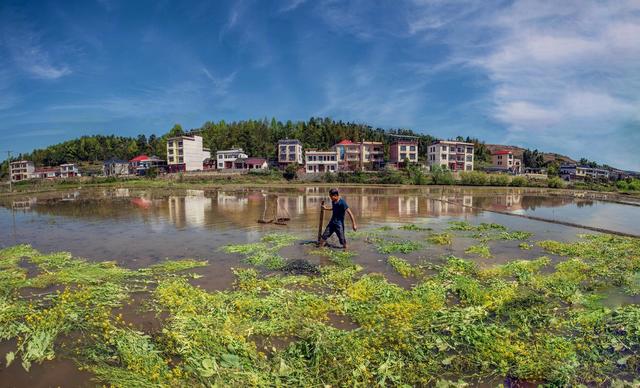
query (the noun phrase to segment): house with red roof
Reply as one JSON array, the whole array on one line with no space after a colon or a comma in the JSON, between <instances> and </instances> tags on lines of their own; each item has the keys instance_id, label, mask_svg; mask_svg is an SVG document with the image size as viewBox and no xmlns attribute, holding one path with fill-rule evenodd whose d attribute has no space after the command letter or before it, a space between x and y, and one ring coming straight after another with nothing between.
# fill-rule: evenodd
<instances>
[{"instance_id":1,"label":"house with red roof","mask_svg":"<svg viewBox=\"0 0 640 388\"><path fill-rule=\"evenodd\" d=\"M135 157L130 160L129 163L130 173L141 176L147 175L148 171L152 168L156 168L160 172L165 172L166 170L167 162L160 158L156 156L148 156L143 154Z\"/></svg>"},{"instance_id":2,"label":"house with red roof","mask_svg":"<svg viewBox=\"0 0 640 388\"><path fill-rule=\"evenodd\" d=\"M520 159L515 158L513 152L509 150L497 150L492 153L492 164L493 170L502 171L516 174L520 174L522 171L522 164Z\"/></svg>"}]
</instances>

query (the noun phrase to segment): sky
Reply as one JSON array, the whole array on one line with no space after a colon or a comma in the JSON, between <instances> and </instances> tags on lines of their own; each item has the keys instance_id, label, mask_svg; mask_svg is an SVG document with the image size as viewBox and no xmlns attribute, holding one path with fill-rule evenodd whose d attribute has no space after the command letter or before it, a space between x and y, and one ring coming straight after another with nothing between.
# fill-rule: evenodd
<instances>
[{"instance_id":1,"label":"sky","mask_svg":"<svg viewBox=\"0 0 640 388\"><path fill-rule=\"evenodd\" d=\"M319 116L389 128L406 128L445 139L460 135L477 137L489 143L509 144L585 158L627 169L640 170L640 0L593 1L391 0L330 0L146 1L142 0L24 1L1 0L0 5L0 152L24 152L87 134L114 134L126 136L166 132L177 122L185 128L199 127L206 121L254 119L304 120Z\"/></svg>"}]
</instances>

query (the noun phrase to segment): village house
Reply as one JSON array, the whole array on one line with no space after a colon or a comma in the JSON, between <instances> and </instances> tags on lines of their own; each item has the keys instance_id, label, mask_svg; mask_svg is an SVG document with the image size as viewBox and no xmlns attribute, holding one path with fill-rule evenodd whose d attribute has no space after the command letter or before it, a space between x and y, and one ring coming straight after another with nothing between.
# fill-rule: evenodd
<instances>
[{"instance_id":1,"label":"village house","mask_svg":"<svg viewBox=\"0 0 640 388\"><path fill-rule=\"evenodd\" d=\"M384 152L383 143L370 141L353 142L345 139L334 145L331 149L337 153L338 162L340 170L349 171L354 171L359 170L363 171L380 169L384 163Z\"/></svg>"},{"instance_id":2,"label":"village house","mask_svg":"<svg viewBox=\"0 0 640 388\"><path fill-rule=\"evenodd\" d=\"M305 150L305 171L309 174L330 172L334 173L338 171L338 153L334 151Z\"/></svg>"},{"instance_id":3,"label":"village house","mask_svg":"<svg viewBox=\"0 0 640 388\"><path fill-rule=\"evenodd\" d=\"M608 170L599 168L594 168L587 166L581 166L573 164L565 164L560 166L559 170L559 174L563 179L568 180L584 180L588 178L595 180L608 180L610 176Z\"/></svg>"},{"instance_id":4,"label":"village house","mask_svg":"<svg viewBox=\"0 0 640 388\"><path fill-rule=\"evenodd\" d=\"M43 179L54 179L58 177L60 173L60 168L58 167L36 167L34 173L34 178Z\"/></svg>"},{"instance_id":5,"label":"village house","mask_svg":"<svg viewBox=\"0 0 640 388\"><path fill-rule=\"evenodd\" d=\"M236 148L228 150L220 150L216 152L217 170L234 169L234 162L239 158L248 158L248 155L244 152L242 148Z\"/></svg>"},{"instance_id":6,"label":"village house","mask_svg":"<svg viewBox=\"0 0 640 388\"><path fill-rule=\"evenodd\" d=\"M80 176L78 168L76 164L72 163L65 163L67 164L62 164L59 166L60 170L60 175L58 175L62 178L68 178L73 177Z\"/></svg>"},{"instance_id":7,"label":"village house","mask_svg":"<svg viewBox=\"0 0 640 388\"><path fill-rule=\"evenodd\" d=\"M278 141L278 164L280 168L286 168L286 166L290 164L295 163L302 165L303 161L303 155L302 144L299 140L293 139L284 139Z\"/></svg>"},{"instance_id":8,"label":"village house","mask_svg":"<svg viewBox=\"0 0 640 388\"><path fill-rule=\"evenodd\" d=\"M263 158L251 157L246 158L242 157L238 158L234 161L234 170L264 170L268 169L267 160Z\"/></svg>"},{"instance_id":9,"label":"village house","mask_svg":"<svg viewBox=\"0 0 640 388\"><path fill-rule=\"evenodd\" d=\"M473 171L474 157L474 144L470 143L454 141L447 141L441 140L429 145L427 152L427 161L429 166L439 165L452 171Z\"/></svg>"},{"instance_id":10,"label":"village house","mask_svg":"<svg viewBox=\"0 0 640 388\"><path fill-rule=\"evenodd\" d=\"M211 153L209 149L203 147L203 137L195 135L186 135L169 138L167 141L167 167L169 172L190 171L198 171L203 170L205 160L211 158Z\"/></svg>"},{"instance_id":11,"label":"village house","mask_svg":"<svg viewBox=\"0 0 640 388\"><path fill-rule=\"evenodd\" d=\"M135 175L142 176L148 175L148 173L151 168L155 168L159 172L163 172L166 170L167 164L164 160L156 156L148 156L143 154L135 157L129 161L129 169L130 173Z\"/></svg>"},{"instance_id":12,"label":"village house","mask_svg":"<svg viewBox=\"0 0 640 388\"><path fill-rule=\"evenodd\" d=\"M116 158L111 158L103 163L103 176L122 176L129 175L129 163L125 160L120 159Z\"/></svg>"},{"instance_id":13,"label":"village house","mask_svg":"<svg viewBox=\"0 0 640 388\"><path fill-rule=\"evenodd\" d=\"M522 164L520 159L515 158L513 152L508 150L498 150L491 154L492 160L492 167L498 171L502 170L502 171L511 173L516 174L520 174L522 171Z\"/></svg>"},{"instance_id":14,"label":"village house","mask_svg":"<svg viewBox=\"0 0 640 388\"><path fill-rule=\"evenodd\" d=\"M10 178L12 182L16 182L30 179L34 178L35 167L33 161L21 160L19 161L15 161L10 163Z\"/></svg>"},{"instance_id":15,"label":"village house","mask_svg":"<svg viewBox=\"0 0 640 388\"><path fill-rule=\"evenodd\" d=\"M394 164L398 167L402 167L407 160L411 163L418 163L418 142L411 140L399 140L393 142L390 146L390 163Z\"/></svg>"}]
</instances>

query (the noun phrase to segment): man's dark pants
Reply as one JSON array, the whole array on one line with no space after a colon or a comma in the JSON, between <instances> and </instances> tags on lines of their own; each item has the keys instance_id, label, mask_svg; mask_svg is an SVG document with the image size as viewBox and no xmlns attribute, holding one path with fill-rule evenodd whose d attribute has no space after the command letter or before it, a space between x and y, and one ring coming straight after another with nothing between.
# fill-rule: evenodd
<instances>
[{"instance_id":1,"label":"man's dark pants","mask_svg":"<svg viewBox=\"0 0 640 388\"><path fill-rule=\"evenodd\" d=\"M330 222L325 229L322 235L322 239L326 241L334 233L336 233L341 245L345 246L346 242L344 230L344 223L338 223Z\"/></svg>"}]
</instances>

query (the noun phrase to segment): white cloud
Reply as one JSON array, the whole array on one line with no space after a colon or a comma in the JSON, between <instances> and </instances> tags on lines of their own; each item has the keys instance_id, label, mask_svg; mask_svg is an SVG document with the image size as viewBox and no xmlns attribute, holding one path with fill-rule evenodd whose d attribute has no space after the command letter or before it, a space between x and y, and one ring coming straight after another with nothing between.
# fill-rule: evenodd
<instances>
[{"instance_id":1,"label":"white cloud","mask_svg":"<svg viewBox=\"0 0 640 388\"><path fill-rule=\"evenodd\" d=\"M34 78L47 79L57 79L63 77L72 73L71 69L63 62L52 58L52 53L42 41L43 37L41 33L31 26L29 22L25 21L18 15L9 11L5 11L0 19L3 23L0 45L4 47L17 67ZM65 52L64 48L58 51Z\"/></svg>"},{"instance_id":2,"label":"white cloud","mask_svg":"<svg viewBox=\"0 0 640 388\"><path fill-rule=\"evenodd\" d=\"M213 84L215 88L215 93L221 95L226 95L230 86L233 82L236 76L237 72L235 71L224 77L218 77L213 75L207 68L203 66L202 71L205 75Z\"/></svg>"},{"instance_id":3,"label":"white cloud","mask_svg":"<svg viewBox=\"0 0 640 388\"><path fill-rule=\"evenodd\" d=\"M308 0L287 0L289 1L285 1L285 5L280 8L279 13L283 13L295 10L296 9L305 3Z\"/></svg>"},{"instance_id":4,"label":"white cloud","mask_svg":"<svg viewBox=\"0 0 640 388\"><path fill-rule=\"evenodd\" d=\"M517 0L506 8L495 4L490 11L483 10L465 20L463 31L450 31L445 40L452 52L450 63L464 63L485 72L492 86L487 98L494 104L488 114L507 129L505 138L542 148L568 153L575 157L587 156L606 162L620 159L618 154L626 152L615 146L623 137L622 128L640 120L640 47L640 1L575 1ZM480 41L482 46L475 49L473 43ZM578 133L580 141L574 141ZM446 8L441 14L448 15Z\"/></svg>"}]
</instances>

